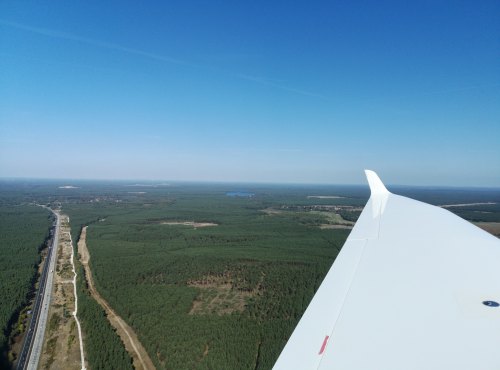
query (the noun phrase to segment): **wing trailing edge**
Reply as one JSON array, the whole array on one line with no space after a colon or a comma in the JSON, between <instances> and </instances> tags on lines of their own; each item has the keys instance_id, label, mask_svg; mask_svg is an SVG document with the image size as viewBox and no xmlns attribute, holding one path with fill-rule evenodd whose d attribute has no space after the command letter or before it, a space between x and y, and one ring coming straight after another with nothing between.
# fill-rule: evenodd
<instances>
[{"instance_id":1,"label":"wing trailing edge","mask_svg":"<svg viewBox=\"0 0 500 370\"><path fill-rule=\"evenodd\" d=\"M390 193L375 172L367 170L366 175L371 191L371 196L347 240L275 364L274 369L321 370L359 370L363 369L406 370L470 369L495 370L500 369L500 308L496 305L500 300L500 240L444 209Z\"/></svg>"}]
</instances>

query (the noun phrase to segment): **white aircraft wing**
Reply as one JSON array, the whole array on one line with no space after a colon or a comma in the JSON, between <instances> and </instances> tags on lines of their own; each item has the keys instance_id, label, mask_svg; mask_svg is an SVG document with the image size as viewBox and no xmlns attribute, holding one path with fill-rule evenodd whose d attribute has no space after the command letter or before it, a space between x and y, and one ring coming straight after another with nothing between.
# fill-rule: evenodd
<instances>
[{"instance_id":1,"label":"white aircraft wing","mask_svg":"<svg viewBox=\"0 0 500 370\"><path fill-rule=\"evenodd\" d=\"M345 244L275 364L274 370L300 369L363 370L430 370L435 369L472 370L500 370L500 285L500 240L446 210L390 193L373 171L366 171L371 191L371 196Z\"/></svg>"}]
</instances>

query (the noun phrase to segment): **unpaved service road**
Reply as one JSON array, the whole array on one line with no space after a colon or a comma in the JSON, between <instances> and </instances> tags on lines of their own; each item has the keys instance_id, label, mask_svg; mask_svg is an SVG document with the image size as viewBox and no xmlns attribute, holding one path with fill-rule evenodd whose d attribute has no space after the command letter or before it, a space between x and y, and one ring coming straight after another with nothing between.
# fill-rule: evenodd
<instances>
[{"instance_id":1,"label":"unpaved service road","mask_svg":"<svg viewBox=\"0 0 500 370\"><path fill-rule=\"evenodd\" d=\"M45 334L45 339L39 368L55 370L75 370L87 368L83 354L83 346L80 325L77 315L77 300L75 286L75 273L73 263L73 256L74 252L71 237L69 219L67 215L60 214L60 223L59 244L57 251L54 284L49 312L49 319Z\"/></svg>"},{"instance_id":2,"label":"unpaved service road","mask_svg":"<svg viewBox=\"0 0 500 370\"><path fill-rule=\"evenodd\" d=\"M132 329L111 307L100 295L95 288L91 271L89 265L90 255L86 243L86 238L87 226L82 229L82 232L78 244L78 251L80 255L80 260L85 270L88 285L92 296L104 309L111 324L116 330L124 344L126 349L132 358L135 369L153 370L155 368L149 356Z\"/></svg>"}]
</instances>

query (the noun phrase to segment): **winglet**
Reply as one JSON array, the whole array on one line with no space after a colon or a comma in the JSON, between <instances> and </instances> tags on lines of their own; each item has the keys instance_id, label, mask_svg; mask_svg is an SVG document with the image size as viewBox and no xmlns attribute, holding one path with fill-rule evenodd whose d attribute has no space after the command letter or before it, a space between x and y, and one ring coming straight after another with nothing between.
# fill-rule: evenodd
<instances>
[{"instance_id":1,"label":"winglet","mask_svg":"<svg viewBox=\"0 0 500 370\"><path fill-rule=\"evenodd\" d=\"M372 196L379 195L390 194L390 193L386 188L378 176L374 171L369 170L365 170L365 173L368 181Z\"/></svg>"}]
</instances>

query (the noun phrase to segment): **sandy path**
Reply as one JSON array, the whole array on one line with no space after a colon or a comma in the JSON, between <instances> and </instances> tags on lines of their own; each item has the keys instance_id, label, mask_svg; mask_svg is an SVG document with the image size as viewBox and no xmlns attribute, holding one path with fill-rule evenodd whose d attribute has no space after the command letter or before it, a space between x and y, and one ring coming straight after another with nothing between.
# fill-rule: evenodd
<instances>
[{"instance_id":1,"label":"sandy path","mask_svg":"<svg viewBox=\"0 0 500 370\"><path fill-rule=\"evenodd\" d=\"M74 275L72 281L74 289L74 301L75 299L74 305L75 305L73 313L72 313L76 321L78 330L79 341L81 360L81 366L82 370L86 370L85 364L86 364L84 356L84 352L82 334L81 325L79 321L77 316L78 308L77 283L76 284L77 275L74 263L74 248L71 248L71 255L70 260L72 268L72 271ZM70 231L68 231L68 235L70 242L71 247L73 244ZM69 224L69 216L67 219L68 226Z\"/></svg>"},{"instance_id":2,"label":"sandy path","mask_svg":"<svg viewBox=\"0 0 500 370\"><path fill-rule=\"evenodd\" d=\"M51 272L53 276L53 286L49 310L49 320L45 330L44 342L38 369L65 370L85 370L86 366L80 322L78 318L78 299L76 289L76 274L73 263L74 255L74 249L72 244L69 221L69 217L56 210L51 210L58 216L58 240L57 247L54 251L55 265ZM67 315L71 311L71 316Z\"/></svg>"},{"instance_id":3,"label":"sandy path","mask_svg":"<svg viewBox=\"0 0 500 370\"><path fill-rule=\"evenodd\" d=\"M135 369L141 369L150 370L155 369L152 361L133 330L111 307L100 295L95 288L91 271L89 265L90 255L86 245L86 237L87 227L83 227L81 235L78 244L78 251L80 255L80 260L85 270L89 289L93 297L104 309L111 324L116 330L124 344L126 349L132 358Z\"/></svg>"}]
</instances>

